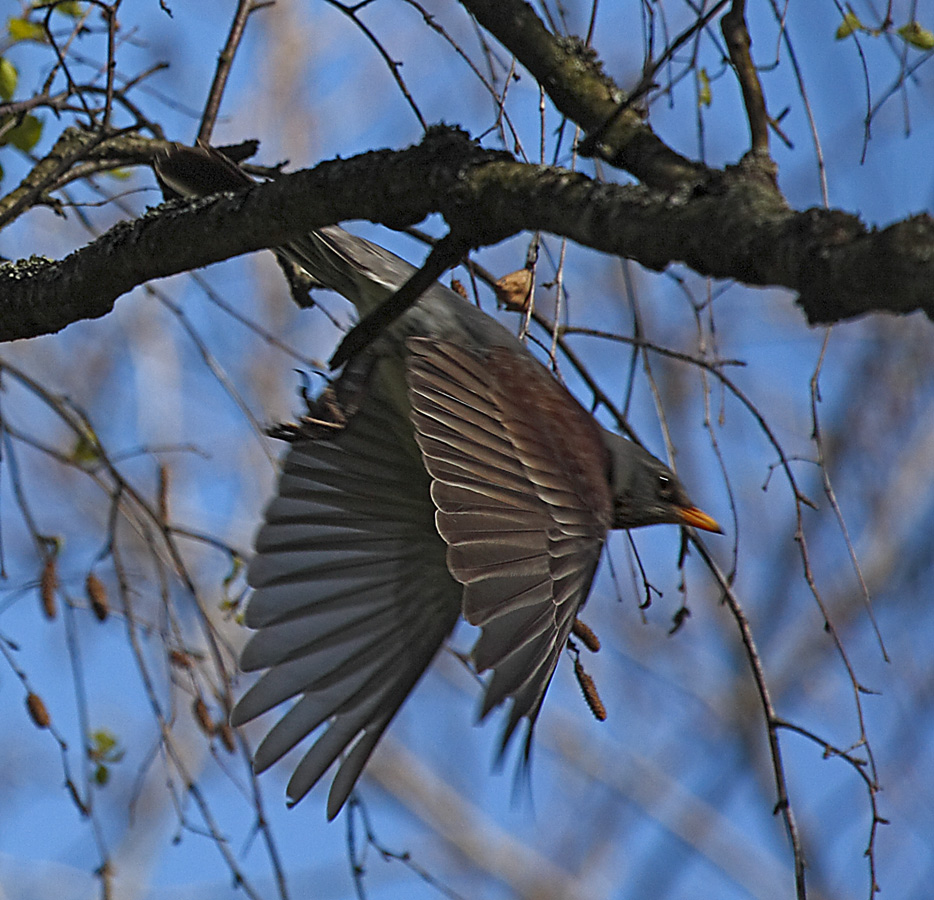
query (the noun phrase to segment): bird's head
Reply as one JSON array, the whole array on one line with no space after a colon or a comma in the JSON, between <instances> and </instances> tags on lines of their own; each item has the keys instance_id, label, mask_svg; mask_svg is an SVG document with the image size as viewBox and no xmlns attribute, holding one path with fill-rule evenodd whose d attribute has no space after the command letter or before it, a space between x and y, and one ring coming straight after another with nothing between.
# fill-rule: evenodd
<instances>
[{"instance_id":1,"label":"bird's head","mask_svg":"<svg viewBox=\"0 0 934 900\"><path fill-rule=\"evenodd\" d=\"M718 523L692 503L677 476L662 462L637 444L610 432L604 432L604 438L609 454L609 478L613 499L613 528L632 528L665 523L689 526L712 532L723 533Z\"/></svg>"}]
</instances>

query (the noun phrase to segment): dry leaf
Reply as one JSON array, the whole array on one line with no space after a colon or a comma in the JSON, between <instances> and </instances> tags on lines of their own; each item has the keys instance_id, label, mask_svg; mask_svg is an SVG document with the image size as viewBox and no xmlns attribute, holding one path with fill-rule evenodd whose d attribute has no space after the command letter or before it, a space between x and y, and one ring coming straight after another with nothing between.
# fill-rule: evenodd
<instances>
[{"instance_id":1,"label":"dry leaf","mask_svg":"<svg viewBox=\"0 0 934 900\"><path fill-rule=\"evenodd\" d=\"M528 310L532 295L533 279L531 270L523 268L502 277L495 282L494 289L499 304L507 310L515 312L524 312Z\"/></svg>"}]
</instances>

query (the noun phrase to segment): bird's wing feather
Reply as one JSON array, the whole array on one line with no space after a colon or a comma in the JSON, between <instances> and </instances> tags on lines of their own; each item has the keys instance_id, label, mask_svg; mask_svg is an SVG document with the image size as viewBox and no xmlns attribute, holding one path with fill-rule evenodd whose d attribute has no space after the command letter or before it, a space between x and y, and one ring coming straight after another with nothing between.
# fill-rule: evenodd
<instances>
[{"instance_id":1,"label":"bird's wing feather","mask_svg":"<svg viewBox=\"0 0 934 900\"><path fill-rule=\"evenodd\" d=\"M531 355L497 347L475 352L446 342L414 337L408 341L408 379L413 422L426 467L433 478L431 493L437 507L436 527L448 545L447 562L452 575L464 584L464 618L483 628L472 654L478 670L492 669L480 716L507 699L513 700L502 743L504 749L523 715L533 724L575 617L589 590L612 512L605 448L593 419Z\"/></svg>"},{"instance_id":2,"label":"bird's wing feather","mask_svg":"<svg viewBox=\"0 0 934 900\"><path fill-rule=\"evenodd\" d=\"M435 530L428 478L407 431L411 427L377 391L367 396L347 427L328 439L294 441L287 454L277 496L268 507L248 576L255 591L247 608L246 623L257 630L242 654L241 665L246 670L269 669L236 705L231 722L241 724L293 697L300 697L267 735L256 752L255 767L261 772L318 727L326 726L294 772L287 791L293 802L301 798L346 750L331 787L327 813L332 818L344 803L377 740L458 620L462 588L450 575L445 564L445 545Z\"/></svg>"}]
</instances>

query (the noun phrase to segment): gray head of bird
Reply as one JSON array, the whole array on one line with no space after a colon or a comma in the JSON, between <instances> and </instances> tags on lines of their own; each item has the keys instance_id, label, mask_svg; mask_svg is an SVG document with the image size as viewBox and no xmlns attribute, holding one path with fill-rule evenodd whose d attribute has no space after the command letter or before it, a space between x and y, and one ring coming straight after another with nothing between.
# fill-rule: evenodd
<instances>
[{"instance_id":1,"label":"gray head of bird","mask_svg":"<svg viewBox=\"0 0 934 900\"><path fill-rule=\"evenodd\" d=\"M716 521L693 504L679 480L669 467L639 445L618 435L604 430L603 437L610 456L609 481L613 499L613 528L625 529L657 524L678 524L718 533L723 532Z\"/></svg>"}]
</instances>

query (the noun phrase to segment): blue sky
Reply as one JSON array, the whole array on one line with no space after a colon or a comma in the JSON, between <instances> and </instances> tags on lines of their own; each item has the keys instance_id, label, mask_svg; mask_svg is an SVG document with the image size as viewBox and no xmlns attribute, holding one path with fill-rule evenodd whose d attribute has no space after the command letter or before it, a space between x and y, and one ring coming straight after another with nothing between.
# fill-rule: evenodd
<instances>
[{"instance_id":1,"label":"blue sky","mask_svg":"<svg viewBox=\"0 0 934 900\"><path fill-rule=\"evenodd\" d=\"M761 717L734 625L696 554L679 573L677 530L658 527L633 535L642 561L661 595L643 612L626 536L616 533L583 617L600 633L604 649L586 661L610 714L605 724L590 718L566 660L550 688L539 727L530 794L514 803L510 765L491 773L500 721L473 727L479 689L455 656L444 652L392 726L360 792L379 840L464 897L510 898L509 878L565 885L569 897L790 897L790 854L775 804ZM875 611L892 662L884 662L813 458L810 385L826 333L807 326L788 291L711 284L678 267L659 275L571 247L564 279L567 322L630 334L635 301L649 339L692 354L706 347L745 364L725 371L765 414L817 509L802 512L816 581L860 682L879 694L860 696L883 788L876 855L883 898L917 898L931 879L934 785L925 762L934 730L930 614L931 458L930 322L874 317L835 328L822 366L820 411L839 505L873 590ZM34 590L41 565L17 512L7 447L0 500L7 580L0 584L0 633L67 741L68 770L82 783L81 695L87 695L87 722L117 735L124 753L105 788L93 790L95 816L82 820L63 787L63 755L50 735L29 725L14 669L0 667L0 804L0 885L8 897L94 897L102 847L113 861L121 897L234 897L229 870L191 797L179 792L184 828L167 796L156 726L121 615L99 624L83 608L45 622ZM169 465L172 520L247 551L273 486L275 445L255 434L175 312L139 289L102 320L77 323L60 334L2 348L2 356L81 408L132 483L153 497L159 463ZM736 589L756 636L780 714L845 749L860 737L852 686L802 574L792 497L759 426L733 396L703 382L697 368L651 356L659 402L638 359L629 421L653 452L664 453L658 409L666 413L683 479L697 502L723 522L728 535L707 542L725 568L737 539ZM420 127L361 31L325 3L301 2L257 13L248 29L214 136L217 144L258 137L265 164L289 158L294 168L383 146L402 147L420 139ZM831 3L790 6L788 23L826 158L829 203L881 225L930 208L932 178L930 70L882 107L861 164L865 87L853 43L833 41L839 13ZM254 824L245 762L206 740L190 721L191 677L165 664L162 635L205 653L190 600L176 579L167 580L173 617L165 616L158 569L127 531L124 535L144 659L198 787L236 859L260 896L276 896L268 855ZM862 782L849 767L799 736L784 733L781 746L816 897L866 897L870 808ZM232 10L175 3L171 20L153 3L121 8L123 29L139 28L118 59L129 76L160 58L172 62L136 99L176 140L191 141ZM186 276L154 285L178 306L254 416L264 424L297 411L298 362L232 319ZM374 3L365 21L404 64L402 72L427 120L457 123L479 135L492 121L491 103L467 69L409 6ZM19 447L15 458L43 532L62 537L62 588L81 608L84 577L92 566L114 591L112 566L103 558L109 506L87 476ZM325 784L289 811L283 797L294 756L259 779L264 808L295 897L352 897L345 818L325 824ZM199 273L227 302L309 358L327 358L336 334L319 313L297 311L270 254L257 254ZM795 147L773 141L781 188L797 209L822 204L814 152L801 99L783 48L778 67L762 76L767 98ZM749 141L736 85L709 39L701 61L712 77L713 105L702 108L707 163L735 163ZM637 6L621 2L600 7L595 42L610 74L625 86L635 80L643 51ZM63 256L89 239L74 213L65 221L40 208L3 233L0 254ZM220 609L229 561L209 546L190 542L184 548L206 608L232 648L246 636ZM697 108L690 76L650 110L654 130L683 154L698 156ZM54 414L7 375L0 402L11 423L68 452L73 441ZM572 342L610 397L622 401L631 367L627 346L578 336ZM371 848L366 857L368 897L437 897L439 891L400 862L383 862ZM540 140L537 88L526 75L510 88L510 113L533 160ZM875 99L897 77L899 43L866 36L863 40ZM150 174L142 169L125 182L100 179L106 191L139 190L124 199L134 213L161 200ZM750 9L756 60L773 61L779 37L767 7ZM498 275L522 266L528 239L522 235L477 257ZM10 51L28 92L46 75L47 50L18 46ZM475 34L458 9L437 3L438 19L477 56ZM357 230L418 261L417 242L363 225ZM125 215L109 205L84 210L97 231ZM736 499L737 529L709 435L715 436ZM6 190L25 171L23 160L3 150ZM667 631L684 597L692 615L673 637ZM688 10L665 7L671 34L685 26ZM544 136L550 162L558 119L549 109ZM566 364L561 370L586 404L586 390ZM347 305L325 295L327 307L349 322ZM465 626L453 643L466 652L474 639ZM44 151L59 126L46 114ZM251 725L244 734L255 748L264 726ZM555 293L542 285L538 300L549 310ZM573 7L570 27L581 31L584 14ZM396 781L399 770L419 777L409 786ZM88 38L83 53L100 52L99 38Z\"/></svg>"}]
</instances>

